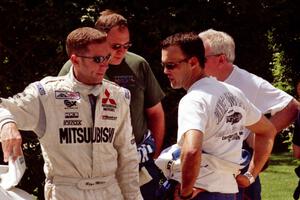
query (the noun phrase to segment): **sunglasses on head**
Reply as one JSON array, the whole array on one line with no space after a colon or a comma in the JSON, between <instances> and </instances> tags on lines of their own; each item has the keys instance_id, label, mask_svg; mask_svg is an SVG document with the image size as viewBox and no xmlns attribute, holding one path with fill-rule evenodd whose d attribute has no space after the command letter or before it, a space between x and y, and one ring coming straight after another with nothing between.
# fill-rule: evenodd
<instances>
[{"instance_id":1,"label":"sunglasses on head","mask_svg":"<svg viewBox=\"0 0 300 200\"><path fill-rule=\"evenodd\" d=\"M125 49L129 49L132 45L132 43L130 42L123 44L119 44L115 43L117 44L112 44L111 47L113 50L118 50L123 47Z\"/></svg>"},{"instance_id":2,"label":"sunglasses on head","mask_svg":"<svg viewBox=\"0 0 300 200\"><path fill-rule=\"evenodd\" d=\"M106 55L108 56L95 56L91 57L87 56L77 55L75 56L88 59L92 59L93 61L94 62L98 64L103 63L104 63L104 62L109 60L111 56L111 54Z\"/></svg>"},{"instance_id":3,"label":"sunglasses on head","mask_svg":"<svg viewBox=\"0 0 300 200\"><path fill-rule=\"evenodd\" d=\"M163 62L161 63L162 67L167 69L170 70L174 69L175 67L181 63L186 62L190 59L188 58L184 58L184 59L177 62Z\"/></svg>"}]
</instances>

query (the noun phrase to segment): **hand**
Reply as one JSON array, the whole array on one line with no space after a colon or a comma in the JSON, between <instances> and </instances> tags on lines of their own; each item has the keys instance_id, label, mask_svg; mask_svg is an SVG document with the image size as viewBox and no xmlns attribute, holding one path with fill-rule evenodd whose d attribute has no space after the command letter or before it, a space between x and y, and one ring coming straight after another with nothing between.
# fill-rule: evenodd
<instances>
[{"instance_id":1,"label":"hand","mask_svg":"<svg viewBox=\"0 0 300 200\"><path fill-rule=\"evenodd\" d=\"M18 156L21 156L22 154L21 146L22 142L21 134L20 133L15 123L11 122L4 124L1 131L1 141L4 157L4 162L8 162L8 159L12 154L13 160L16 160Z\"/></svg>"},{"instance_id":2,"label":"hand","mask_svg":"<svg viewBox=\"0 0 300 200\"><path fill-rule=\"evenodd\" d=\"M174 193L174 200L182 200L179 195L179 191L181 187L181 184L180 183L176 185ZM203 190L195 188L193 188L193 194L191 198L189 199L192 199L198 195L199 193L203 191Z\"/></svg>"},{"instance_id":3,"label":"hand","mask_svg":"<svg viewBox=\"0 0 300 200\"><path fill-rule=\"evenodd\" d=\"M250 182L248 178L244 175L242 174L238 174L240 175L236 176L236 180L239 187L244 188L245 188L249 186L250 186Z\"/></svg>"}]
</instances>

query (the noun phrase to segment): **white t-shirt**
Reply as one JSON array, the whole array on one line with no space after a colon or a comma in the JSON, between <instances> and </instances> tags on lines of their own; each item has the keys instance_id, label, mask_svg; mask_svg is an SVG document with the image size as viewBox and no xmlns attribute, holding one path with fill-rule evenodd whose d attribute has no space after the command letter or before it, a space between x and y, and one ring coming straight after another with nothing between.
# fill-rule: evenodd
<instances>
[{"instance_id":1,"label":"white t-shirt","mask_svg":"<svg viewBox=\"0 0 300 200\"><path fill-rule=\"evenodd\" d=\"M239 89L231 85L221 82L220 82L213 78L202 78L193 84L189 89L184 97L180 100L178 112L178 145L181 146L183 141L183 135L189 130L193 129L201 131L203 135L202 151L208 154L228 162L238 164L240 163L241 155L242 143L245 137L243 132L244 126L248 126L257 122L261 117L261 113L245 96ZM216 171L210 175L205 176L201 181L200 174L195 184L197 186L211 192L234 193L238 191L236 181L232 173L221 171Z\"/></svg>"},{"instance_id":2,"label":"white t-shirt","mask_svg":"<svg viewBox=\"0 0 300 200\"><path fill-rule=\"evenodd\" d=\"M244 126L248 126L257 122L261 118L261 113L245 96L240 90L228 84L220 82L213 78L203 78L193 84L189 89L184 97L180 100L178 114L178 144L181 145L181 138L184 133L189 130L194 129L201 131L203 134L203 151L209 154L214 155L222 159L233 162L238 164L240 160L242 143L244 136L242 132Z\"/></svg>"},{"instance_id":3,"label":"white t-shirt","mask_svg":"<svg viewBox=\"0 0 300 200\"><path fill-rule=\"evenodd\" d=\"M234 66L233 70L229 77L223 82L225 82L234 86L240 89L253 104L264 114L269 113L272 115L286 107L293 97L283 91L280 90L271 85L270 83L263 79L251 73L236 66Z\"/></svg>"}]
</instances>

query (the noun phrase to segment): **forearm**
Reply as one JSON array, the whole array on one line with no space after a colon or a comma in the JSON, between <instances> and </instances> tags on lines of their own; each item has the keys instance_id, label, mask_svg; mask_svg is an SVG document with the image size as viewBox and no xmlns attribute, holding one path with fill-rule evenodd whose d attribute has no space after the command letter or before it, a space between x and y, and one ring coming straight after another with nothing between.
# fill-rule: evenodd
<instances>
[{"instance_id":1,"label":"forearm","mask_svg":"<svg viewBox=\"0 0 300 200\"><path fill-rule=\"evenodd\" d=\"M155 141L155 145L156 147L155 151L154 158L157 158L162 150L162 147L165 134L165 118L164 113L160 102L159 104L158 104L151 108L147 109L147 119L148 127L151 131Z\"/></svg>"},{"instance_id":2,"label":"forearm","mask_svg":"<svg viewBox=\"0 0 300 200\"><path fill-rule=\"evenodd\" d=\"M202 149L203 133L197 130L190 130L185 133L185 134L182 147L181 158L181 168L182 172L181 183L181 195L186 196L192 193L194 185L198 176L200 170L201 156Z\"/></svg>"},{"instance_id":3,"label":"forearm","mask_svg":"<svg viewBox=\"0 0 300 200\"><path fill-rule=\"evenodd\" d=\"M253 161L253 165L249 167L250 171L254 177L257 177L259 173L260 172L270 156L273 147L274 139L272 136L255 134L255 138L254 157Z\"/></svg>"},{"instance_id":4,"label":"forearm","mask_svg":"<svg viewBox=\"0 0 300 200\"><path fill-rule=\"evenodd\" d=\"M155 120L151 120L153 121L149 124L149 129L150 129L154 138L155 142L156 149L155 150L154 158L156 158L158 157L162 150L163 143L165 132L165 126L164 117L161 117Z\"/></svg>"},{"instance_id":5,"label":"forearm","mask_svg":"<svg viewBox=\"0 0 300 200\"><path fill-rule=\"evenodd\" d=\"M293 156L298 159L300 159L300 146L294 144L292 145L293 151Z\"/></svg>"},{"instance_id":6,"label":"forearm","mask_svg":"<svg viewBox=\"0 0 300 200\"><path fill-rule=\"evenodd\" d=\"M278 134L281 130L282 130L287 127L293 122L294 122L297 116L300 103L294 99L284 108L284 109L278 112L270 118L270 120L275 127Z\"/></svg>"},{"instance_id":7,"label":"forearm","mask_svg":"<svg viewBox=\"0 0 300 200\"><path fill-rule=\"evenodd\" d=\"M201 157L201 153L200 151L195 149L195 150L190 151L186 152L182 152L181 160L182 164L182 177L181 190L181 194L184 196L191 194L193 190L194 185L199 173L200 169Z\"/></svg>"}]
</instances>

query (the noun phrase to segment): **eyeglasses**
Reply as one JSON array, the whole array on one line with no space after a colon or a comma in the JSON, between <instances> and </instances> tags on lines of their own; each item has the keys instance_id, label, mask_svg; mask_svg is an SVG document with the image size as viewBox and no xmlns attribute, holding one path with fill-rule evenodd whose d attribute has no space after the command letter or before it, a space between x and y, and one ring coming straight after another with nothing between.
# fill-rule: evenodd
<instances>
[{"instance_id":1,"label":"eyeglasses","mask_svg":"<svg viewBox=\"0 0 300 200\"><path fill-rule=\"evenodd\" d=\"M186 62L190 59L188 58L184 58L184 59L177 62L168 62L164 63L164 62L161 63L162 67L167 69L170 70L174 69L175 67L181 63Z\"/></svg>"},{"instance_id":2,"label":"eyeglasses","mask_svg":"<svg viewBox=\"0 0 300 200\"><path fill-rule=\"evenodd\" d=\"M104 62L109 60L111 56L111 54L106 55L108 56L95 56L93 57L78 55L75 56L80 57L88 59L92 59L93 61L94 62L98 64L103 63L104 63Z\"/></svg>"},{"instance_id":3,"label":"eyeglasses","mask_svg":"<svg viewBox=\"0 0 300 200\"><path fill-rule=\"evenodd\" d=\"M129 49L132 45L132 43L130 42L123 44L119 44L115 43L117 44L112 44L111 47L113 50L118 50L123 47L125 49Z\"/></svg>"},{"instance_id":4,"label":"eyeglasses","mask_svg":"<svg viewBox=\"0 0 300 200\"><path fill-rule=\"evenodd\" d=\"M213 54L205 56L205 58L212 57L217 57L221 55L223 55L223 53L219 53L221 54Z\"/></svg>"}]
</instances>

